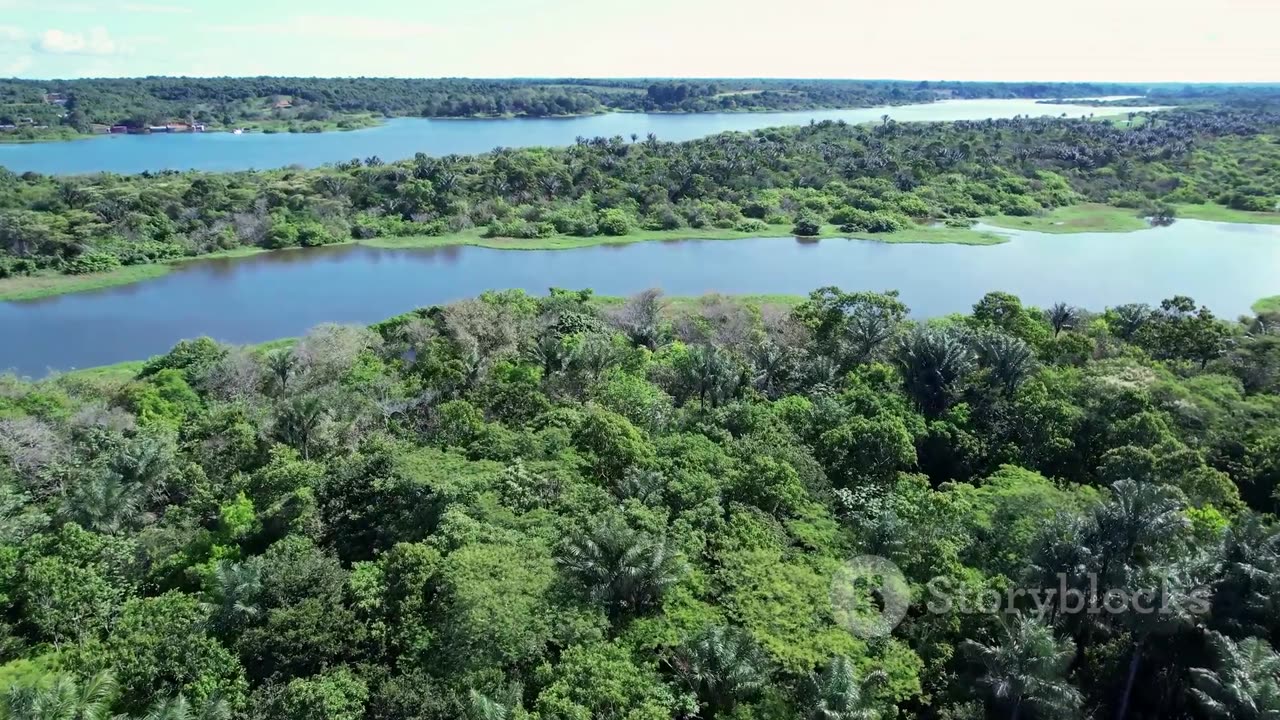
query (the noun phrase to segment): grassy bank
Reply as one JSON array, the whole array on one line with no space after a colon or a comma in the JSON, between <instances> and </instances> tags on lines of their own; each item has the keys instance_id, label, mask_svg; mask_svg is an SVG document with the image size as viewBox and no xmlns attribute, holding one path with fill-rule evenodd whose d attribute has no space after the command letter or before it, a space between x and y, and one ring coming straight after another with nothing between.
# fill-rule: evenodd
<instances>
[{"instance_id":1,"label":"grassy bank","mask_svg":"<svg viewBox=\"0 0 1280 720\"><path fill-rule=\"evenodd\" d=\"M441 236L382 237L359 241L368 246L392 249L403 248L436 248L454 246L469 246L513 250L565 250L607 245L621 245L642 242L692 240L732 240L767 237L790 237L792 226L779 224L754 232L709 228L654 231L638 230L623 236L597 236L587 238L561 235L545 238L524 239L510 238L487 238L479 228ZM248 256L268 251L247 247L201 256L145 265L127 266L103 273L80 275L66 275L46 272L0 280L0 301L27 300L119 286L163 276L186 261ZM827 224L815 238L857 238L889 243L942 243L977 245L991 245L1007 242L1008 238L992 232L936 226L922 226L892 233L873 234L843 233L835 226Z\"/></svg>"},{"instance_id":2,"label":"grassy bank","mask_svg":"<svg viewBox=\"0 0 1280 720\"><path fill-rule=\"evenodd\" d=\"M1181 218L1220 222L1258 224L1280 224L1280 212L1254 212L1238 210L1213 203L1195 205L1187 204L1175 205L1176 217Z\"/></svg>"},{"instance_id":3,"label":"grassy bank","mask_svg":"<svg viewBox=\"0 0 1280 720\"><path fill-rule=\"evenodd\" d=\"M312 133L349 131L376 127L384 123L384 118L368 114L339 116L323 120L304 120L296 118L288 118L257 120L246 120L239 126L254 132L272 133Z\"/></svg>"},{"instance_id":4,"label":"grassy bank","mask_svg":"<svg viewBox=\"0 0 1280 720\"><path fill-rule=\"evenodd\" d=\"M1061 234L1085 232L1110 232L1114 233L1129 232L1148 228L1149 224L1132 209L1118 208L1102 204L1089 203L1058 208L1038 216L1011 216L1003 215L983 218L983 222L998 227L1047 233Z\"/></svg>"},{"instance_id":5,"label":"grassy bank","mask_svg":"<svg viewBox=\"0 0 1280 720\"><path fill-rule=\"evenodd\" d=\"M562 235L545 238L485 238L481 228L440 236L381 237L360 241L366 245L385 248L427 248L466 245L496 249L523 250L558 250L659 241L704 240L731 240L761 238L792 237L792 225L776 224L757 232L745 232L729 229L707 228L684 228L672 230L637 230L622 236L579 237ZM930 227L923 226L892 233L843 233L835 225L827 225L812 239L833 238L857 238L889 243L944 243L978 245L998 244L1009 240L995 233L964 228Z\"/></svg>"},{"instance_id":6,"label":"grassy bank","mask_svg":"<svg viewBox=\"0 0 1280 720\"><path fill-rule=\"evenodd\" d=\"M0 144L24 144L63 141L95 137L95 134L81 133L72 128L62 126L39 129L22 129L0 132Z\"/></svg>"},{"instance_id":7,"label":"grassy bank","mask_svg":"<svg viewBox=\"0 0 1280 720\"><path fill-rule=\"evenodd\" d=\"M125 266L106 272L77 275L70 275L47 271L31 275L0 279L0 301L30 300L70 293L96 290L130 284L163 276L184 263L197 260L244 257L269 251L255 247L242 247L196 257L182 258L156 263Z\"/></svg>"}]
</instances>

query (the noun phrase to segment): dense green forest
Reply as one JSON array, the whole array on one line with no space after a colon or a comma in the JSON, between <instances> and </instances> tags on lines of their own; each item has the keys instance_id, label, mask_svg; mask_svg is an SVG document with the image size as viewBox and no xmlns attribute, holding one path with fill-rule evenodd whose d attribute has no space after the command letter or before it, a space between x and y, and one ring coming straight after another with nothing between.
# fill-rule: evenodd
<instances>
[{"instance_id":1,"label":"dense green forest","mask_svg":"<svg viewBox=\"0 0 1280 720\"><path fill-rule=\"evenodd\" d=\"M1280 342L1275 317L1227 323L1186 297L1089 313L1063 304L1040 310L991 292L967 314L916 324L896 295L822 288L793 308L714 297L669 302L655 291L617 302L559 289L542 298L509 291L406 314L369 328L322 325L295 342L250 349L189 340L135 370L72 374L33 383L0 377L0 686L0 718L43 719L126 717L289 720L702 719L1271 718L1280 712L1280 531L1275 520L1280 469ZM891 560L904 575L905 618L886 637L854 632L884 598L842 572L850 558L870 554ZM1036 607L1029 592L1062 589L1084 604ZM1130 607L1094 612L1118 592L1134 598Z\"/></svg>"},{"instance_id":2,"label":"dense green forest","mask_svg":"<svg viewBox=\"0 0 1280 720\"><path fill-rule=\"evenodd\" d=\"M441 236L470 231L501 238L622 237L645 230L683 230L692 235L718 228L759 234L789 229L802 236L824 233L892 233L940 222L960 226L990 215L1035 216L1051 209L1093 200L1168 220L1180 205L1217 204L1242 211L1274 211L1280 194L1280 113L1219 108L1157 113L1110 122L1084 119L1030 118L947 123L884 123L856 126L833 122L720 135L678 144L654 138L584 138L567 148L502 149L478 156L419 157L390 164L373 157L318 169L228 173L178 172L58 177L0 171L0 275L80 274L226 250L320 245L363 238Z\"/></svg>"},{"instance_id":3,"label":"dense green forest","mask_svg":"<svg viewBox=\"0 0 1280 720\"><path fill-rule=\"evenodd\" d=\"M357 127L364 115L446 117L521 116L535 117L576 115L612 111L676 112L775 111L929 102L940 98L1005 97L1052 98L1144 93L1144 88L1119 84L961 83L831 80L601 80L583 79L513 80L259 77L253 78L199 78L149 77L66 80L0 80L0 125L19 125L10 133L37 133L23 124L48 126L44 135L56 134L60 128L88 132L93 124L142 127L189 120L215 128L262 124L265 128L301 131Z\"/></svg>"}]
</instances>

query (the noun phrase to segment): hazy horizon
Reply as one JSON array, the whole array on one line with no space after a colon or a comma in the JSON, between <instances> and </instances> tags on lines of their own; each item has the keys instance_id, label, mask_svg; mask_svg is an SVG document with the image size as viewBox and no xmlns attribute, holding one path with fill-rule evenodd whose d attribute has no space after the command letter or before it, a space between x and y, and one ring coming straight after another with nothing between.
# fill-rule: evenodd
<instances>
[{"instance_id":1,"label":"hazy horizon","mask_svg":"<svg viewBox=\"0 0 1280 720\"><path fill-rule=\"evenodd\" d=\"M1271 33L1280 23L1280 4L1267 0L1223 0L1207 15L1186 2L1081 0L1067 10L1032 12L1019 0L981 0L965 4L918 0L893 2L817 0L783 13L765 0L653 0L642 8L608 7L584 0L550 0L535 6L515 0L413 5L389 0L371 0L355 5L337 0L286 0L272 4L230 0L215 5L172 1L0 0L0 76L45 79L86 77L219 76L550 78L701 78L878 79L1016 82L1205 83L1272 83L1280 81L1280 46Z\"/></svg>"}]
</instances>

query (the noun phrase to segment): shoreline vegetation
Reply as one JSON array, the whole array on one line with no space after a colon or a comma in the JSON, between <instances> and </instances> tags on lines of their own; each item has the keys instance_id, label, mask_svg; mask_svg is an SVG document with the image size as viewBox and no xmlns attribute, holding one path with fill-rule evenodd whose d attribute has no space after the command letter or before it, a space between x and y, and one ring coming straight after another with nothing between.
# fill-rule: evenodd
<instances>
[{"instance_id":1,"label":"shoreline vegetation","mask_svg":"<svg viewBox=\"0 0 1280 720\"><path fill-rule=\"evenodd\" d=\"M652 136L582 138L565 147L501 148L484 154L416 157L388 163L375 156L317 168L230 172L177 172L63 177L0 172L0 300L29 299L156 278L187 258L364 242L390 248L471 245L503 249L564 249L648 241L795 236L865 238L883 242L993 244L1009 240L996 228L1054 233L1135 231L1147 227L1146 216L1275 223L1280 180L1267 170L1280 160L1280 113L1221 108L1155 113L1134 129L1080 119L1025 117L979 122L850 124L827 121L666 143Z\"/></svg>"},{"instance_id":2,"label":"shoreline vegetation","mask_svg":"<svg viewBox=\"0 0 1280 720\"><path fill-rule=\"evenodd\" d=\"M647 242L670 242L756 239L831 240L841 239L900 244L954 244L984 246L1003 244L1014 239L997 231L1005 229L1055 234L1097 233L1128 233L1152 227L1132 209L1089 203L1056 209L1034 217L992 216L980 218L978 224L992 229L922 225L890 233L847 233L832 225L825 225L817 235L796 236L788 224L772 224L757 232L710 228L686 228L665 231L637 230L623 236L580 237L564 235L541 238L485 237L483 227L439 236L380 237L349 240L324 246L357 245L386 249L429 249L462 246L518 251L570 250L610 245L616 246ZM280 248L242 247L196 256L176 258L161 262L120 267L106 272L75 275L48 273L0 279L0 302L32 300L128 285L162 277L188 263L241 258L272 252L301 252L310 248ZM1245 212L1205 206L1178 206L1180 220L1185 207L1194 211L1184 218L1250 224L1277 224L1274 214ZM1280 311L1280 296L1265 299L1268 311Z\"/></svg>"},{"instance_id":3,"label":"shoreline vegetation","mask_svg":"<svg viewBox=\"0 0 1280 720\"><path fill-rule=\"evenodd\" d=\"M0 143L54 141L107 133L110 129L127 127L135 131L167 125L172 131L227 131L238 128L271 131L316 132L356 129L394 117L488 119L509 117L562 118L617 112L694 113L725 112L780 112L797 110L891 106L951 99L1000 98L1043 99L1050 96L1141 95L1141 88L1115 84L1071 84L885 81L877 80L661 79L531 79L293 78L287 77L209 78L146 77L63 80L0 80Z\"/></svg>"},{"instance_id":4,"label":"shoreline vegetation","mask_svg":"<svg viewBox=\"0 0 1280 720\"><path fill-rule=\"evenodd\" d=\"M892 233L842 233L834 226L825 227L821 233L811 236L794 236L788 224L767 225L761 232L744 232L711 228L686 228L668 231L635 231L627 235L582 237L560 235L544 238L484 237L483 227L437 236L382 237L348 240L323 246L362 245L385 249L428 249L459 246L518 251L547 250L568 250L610 245L625 245L646 242L708 241L775 238L819 241L825 239L853 239L890 243L918 243L992 245L1009 241L997 233L972 229L922 226ZM291 248L271 249L256 247L244 247L197 256L177 258L155 263L126 266L104 272L75 275L48 273L0 279L0 302L32 300L66 294L118 287L164 276L185 264L193 262L242 258L270 252L303 252L310 248Z\"/></svg>"},{"instance_id":5,"label":"shoreline vegetation","mask_svg":"<svg viewBox=\"0 0 1280 720\"><path fill-rule=\"evenodd\" d=\"M720 293L709 293L701 295L662 295L662 313L669 320L677 315L697 310L700 306L725 300L750 311L757 312L763 309L776 309L787 313L806 301L808 296L798 294ZM45 379L60 377L99 383L126 382L134 378L152 358L144 358L97 366L78 368L53 373ZM283 337L262 342L237 345L257 357L262 358L274 352L291 348L300 341L302 337ZM604 311L624 307L630 298L623 296L592 294L589 302L592 307ZM412 317L423 308L416 308L374 324L392 323L401 318Z\"/></svg>"}]
</instances>

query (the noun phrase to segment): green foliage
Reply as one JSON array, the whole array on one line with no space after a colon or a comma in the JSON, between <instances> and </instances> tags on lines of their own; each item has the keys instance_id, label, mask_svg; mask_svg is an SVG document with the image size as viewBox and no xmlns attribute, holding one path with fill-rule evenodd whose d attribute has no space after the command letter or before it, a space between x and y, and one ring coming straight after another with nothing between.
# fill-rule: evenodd
<instances>
[{"instance_id":1,"label":"green foliage","mask_svg":"<svg viewBox=\"0 0 1280 720\"><path fill-rule=\"evenodd\" d=\"M968 315L917 322L897 294L820 288L792 309L722 297L666 303L653 291L618 304L585 291L497 292L445 308L426 308L367 329L324 326L287 350L257 354L196 339L146 363L136 377L107 384L69 377L0 380L0 643L10 708L42 703L130 716L443 720L461 717L574 718L1000 717L1233 715L1251 711L1237 699L1269 697L1279 590L1280 378L1267 318L1222 321L1186 298L1092 314L1062 305L1041 312L1002 292L985 295ZM893 212L903 198L896 183L853 178L826 193L770 190L764 212ZM901 570L907 613L887 637L868 637L841 624L869 617L887 596L845 571L861 555L885 557ZM1193 602L1166 616L1045 609L1041 592L1069 590L1091 599L1096 589ZM990 181L1004 194L1057 181L997 174ZM701 205L705 222L740 222L725 205ZM413 193L430 206L445 181Z\"/></svg>"}]
</instances>

